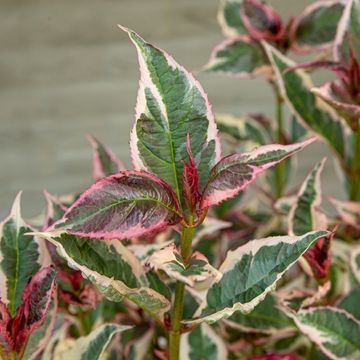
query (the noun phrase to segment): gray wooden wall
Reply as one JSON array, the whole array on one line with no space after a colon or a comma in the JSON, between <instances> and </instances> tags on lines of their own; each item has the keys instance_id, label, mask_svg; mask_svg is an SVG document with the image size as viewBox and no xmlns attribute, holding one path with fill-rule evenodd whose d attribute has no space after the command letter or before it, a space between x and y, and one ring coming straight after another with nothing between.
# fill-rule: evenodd
<instances>
[{"instance_id":1,"label":"gray wooden wall","mask_svg":"<svg viewBox=\"0 0 360 360\"><path fill-rule=\"evenodd\" d=\"M115 24L120 23L137 31L146 39L167 50L184 66L195 71L205 63L213 46L223 38L216 21L218 0L0 0L0 216L5 216L18 190L23 189L23 213L28 217L37 214L44 204L42 189L46 188L51 192L59 194L82 190L91 183L91 150L85 138L86 133L93 134L113 148L130 166L128 144L129 132L134 119L134 111L139 73L135 51L125 34L119 31ZM201 74L197 74L209 95L215 112L231 112L237 114L246 111L264 111L273 114L272 94L264 80L237 80ZM318 145L301 154L300 171L303 176L322 155L326 153L324 146ZM271 4L280 9L283 15L297 14L309 0L273 0ZM333 172L330 161L326 170L325 187L330 192L340 186Z\"/></svg>"}]
</instances>

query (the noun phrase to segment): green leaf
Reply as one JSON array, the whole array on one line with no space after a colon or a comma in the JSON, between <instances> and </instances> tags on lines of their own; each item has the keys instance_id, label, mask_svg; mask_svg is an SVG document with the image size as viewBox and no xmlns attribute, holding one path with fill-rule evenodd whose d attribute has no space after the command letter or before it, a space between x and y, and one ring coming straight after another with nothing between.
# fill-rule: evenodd
<instances>
[{"instance_id":1,"label":"green leaf","mask_svg":"<svg viewBox=\"0 0 360 360\"><path fill-rule=\"evenodd\" d=\"M300 235L313 230L323 228L327 225L325 220L323 214L318 211L322 200L320 177L326 160L325 158L317 164L307 177L301 187L295 202L292 206L289 215L289 235Z\"/></svg>"},{"instance_id":2,"label":"green leaf","mask_svg":"<svg viewBox=\"0 0 360 360\"><path fill-rule=\"evenodd\" d=\"M247 314L244 314L239 311L235 312L230 318L226 320L226 324L233 328L238 329L244 332L273 334L280 330L287 329L293 327L292 321L281 311L277 308L277 301L274 295L268 294L265 298L253 311Z\"/></svg>"},{"instance_id":3,"label":"green leaf","mask_svg":"<svg viewBox=\"0 0 360 360\"><path fill-rule=\"evenodd\" d=\"M350 261L351 269L358 283L360 284L360 246L357 246L353 248L351 252L351 257Z\"/></svg>"},{"instance_id":4,"label":"green leaf","mask_svg":"<svg viewBox=\"0 0 360 360\"><path fill-rule=\"evenodd\" d=\"M312 87L311 79L304 71L300 69L283 73L288 68L294 66L294 62L287 58L278 51L269 45L264 45L275 71L276 80L282 95L291 110L301 124L320 135L325 142L333 149L338 156L340 161L344 162L346 156L347 144L351 141L348 127L344 121L336 115L332 109L324 102L313 94L310 90Z\"/></svg>"},{"instance_id":5,"label":"green leaf","mask_svg":"<svg viewBox=\"0 0 360 360\"><path fill-rule=\"evenodd\" d=\"M227 350L224 342L222 338L218 336L210 326L203 323L202 325L181 337L181 354L182 358L192 360L222 360L227 359Z\"/></svg>"},{"instance_id":6,"label":"green leaf","mask_svg":"<svg viewBox=\"0 0 360 360\"><path fill-rule=\"evenodd\" d=\"M359 304L360 296L360 286L356 286L358 287L353 288L346 296L337 303L337 307L345 310L352 315L358 320L360 321L360 308Z\"/></svg>"},{"instance_id":7,"label":"green leaf","mask_svg":"<svg viewBox=\"0 0 360 360\"><path fill-rule=\"evenodd\" d=\"M41 267L46 266L51 262L43 240L33 235L24 235L33 231L22 219L20 209L21 193L19 193L14 202L10 215L0 223L0 281L2 285L0 288L0 296L3 301L7 303L8 310L11 316L15 315L16 310L22 301L21 299L24 287L28 281Z\"/></svg>"},{"instance_id":8,"label":"green leaf","mask_svg":"<svg viewBox=\"0 0 360 360\"><path fill-rule=\"evenodd\" d=\"M151 287L145 274L145 270L137 258L124 246L117 240L109 241L78 237L64 233L47 232L40 234L53 243L57 248L59 255L67 261L69 266L75 269L82 271L83 275L96 285L99 290L110 300L115 301L122 301L125 297L134 302L161 322L165 312L169 310L170 305L169 300L153 289Z\"/></svg>"},{"instance_id":9,"label":"green leaf","mask_svg":"<svg viewBox=\"0 0 360 360\"><path fill-rule=\"evenodd\" d=\"M324 49L331 46L336 34L337 26L343 12L344 6L341 2L336 0L334 1L319 1L310 5L304 10L302 14L296 17L291 29L292 49L299 52L310 52Z\"/></svg>"},{"instance_id":10,"label":"green leaf","mask_svg":"<svg viewBox=\"0 0 360 360\"><path fill-rule=\"evenodd\" d=\"M220 281L215 282L206 294L206 299L200 306L194 319L185 320L184 323L214 322L219 320L224 317L229 317L236 311L240 311L244 313L249 313L265 298L267 294L275 289L277 283L285 272L293 265L316 240L328 234L328 231L314 231L301 236L295 237L286 236L272 237L251 241L233 251L229 251L225 260L219 269L222 274Z\"/></svg>"},{"instance_id":11,"label":"green leaf","mask_svg":"<svg viewBox=\"0 0 360 360\"><path fill-rule=\"evenodd\" d=\"M338 26L334 47L334 55L335 61L349 63L350 61L349 45L351 44L355 54L356 58L360 61L360 0L350 0L346 2L346 6Z\"/></svg>"},{"instance_id":12,"label":"green leaf","mask_svg":"<svg viewBox=\"0 0 360 360\"><path fill-rule=\"evenodd\" d=\"M266 56L261 46L257 42L247 39L228 39L216 46L213 50L210 58L204 69L206 72L222 74L240 78L245 77L253 77L259 75L266 75L271 73L271 68Z\"/></svg>"},{"instance_id":13,"label":"green leaf","mask_svg":"<svg viewBox=\"0 0 360 360\"><path fill-rule=\"evenodd\" d=\"M221 0L219 9L218 14L218 20L220 25L222 29L223 34L228 37L233 37L241 35L247 35L247 31L242 21L240 14L240 5L242 0Z\"/></svg>"},{"instance_id":14,"label":"green leaf","mask_svg":"<svg viewBox=\"0 0 360 360\"><path fill-rule=\"evenodd\" d=\"M130 326L119 325L115 324L105 324L92 331L88 336L79 338L74 342L69 350L66 350L61 353L63 359L80 360L96 360L101 359L103 355L113 336L117 333L125 331L131 328Z\"/></svg>"},{"instance_id":15,"label":"green leaf","mask_svg":"<svg viewBox=\"0 0 360 360\"><path fill-rule=\"evenodd\" d=\"M360 322L344 310L333 307L318 307L306 310L302 310L297 313L288 311L287 315L293 319L299 330L320 348L323 353L331 359L360 359Z\"/></svg>"},{"instance_id":16,"label":"green leaf","mask_svg":"<svg viewBox=\"0 0 360 360\"><path fill-rule=\"evenodd\" d=\"M134 32L128 29L122 28L127 33L137 49L140 67L141 79L139 85L136 113L136 121L131 134L130 144L133 163L136 170L145 170L155 174L168 183L180 200L182 192L182 177L183 165L182 160L188 160L186 145L187 134L190 135L191 148L199 175L199 188L202 189L212 167L220 158L220 142L217 135L217 130L211 106L203 89L193 76L164 51L146 42Z\"/></svg>"}]
</instances>

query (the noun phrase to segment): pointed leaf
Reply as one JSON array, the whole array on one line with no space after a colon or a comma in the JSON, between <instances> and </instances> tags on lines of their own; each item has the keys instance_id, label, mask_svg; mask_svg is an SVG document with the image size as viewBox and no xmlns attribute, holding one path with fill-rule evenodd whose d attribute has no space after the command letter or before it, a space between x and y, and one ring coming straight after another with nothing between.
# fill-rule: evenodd
<instances>
[{"instance_id":1,"label":"pointed leaf","mask_svg":"<svg viewBox=\"0 0 360 360\"><path fill-rule=\"evenodd\" d=\"M360 335L360 322L351 315L345 311L334 307L318 307L307 310L302 310L297 313L288 311L287 315L293 319L299 330L320 348L323 353L331 359L337 360L340 359L356 359L360 358L360 345L359 341Z\"/></svg>"},{"instance_id":2,"label":"pointed leaf","mask_svg":"<svg viewBox=\"0 0 360 360\"><path fill-rule=\"evenodd\" d=\"M343 98L339 98L337 90L339 89L336 83L332 82L329 82L318 88L312 88L311 91L316 95L322 99L336 110L340 115L349 120L350 124L353 120L360 119L360 106L352 102L351 98L348 98L349 102L345 101Z\"/></svg>"},{"instance_id":3,"label":"pointed leaf","mask_svg":"<svg viewBox=\"0 0 360 360\"><path fill-rule=\"evenodd\" d=\"M146 42L134 32L128 29L122 28L127 33L137 49L141 75L139 86L136 110L136 121L131 134L130 144L133 163L136 170L146 170L155 174L168 183L180 200L182 192L182 175L183 165L181 161L187 159L186 140L188 133L191 137L192 151L199 174L199 186L201 190L212 166L220 159L220 142L217 135L217 130L211 106L203 89L190 73L176 63L174 59L162 50Z\"/></svg>"},{"instance_id":4,"label":"pointed leaf","mask_svg":"<svg viewBox=\"0 0 360 360\"><path fill-rule=\"evenodd\" d=\"M19 193L14 202L10 215L0 223L0 297L6 304L11 316L14 316L17 309L21 302L21 297L25 286L29 279L43 266L47 266L51 262L43 240L34 236L25 234L33 231L24 221L21 216L20 207L21 193Z\"/></svg>"},{"instance_id":5,"label":"pointed leaf","mask_svg":"<svg viewBox=\"0 0 360 360\"><path fill-rule=\"evenodd\" d=\"M290 71L284 74L286 69L295 65L294 62L287 58L271 46L266 44L265 48L275 71L276 79L282 95L291 110L301 124L318 134L330 145L338 156L340 160L345 158L346 150L346 144L350 142L347 125L342 120L336 116L331 108L320 99L311 93L312 84L309 76L302 70Z\"/></svg>"},{"instance_id":6,"label":"pointed leaf","mask_svg":"<svg viewBox=\"0 0 360 360\"><path fill-rule=\"evenodd\" d=\"M235 37L241 35L244 37L247 37L247 32L246 28L243 23L240 14L240 7L242 0L221 0L219 9L218 14L218 21L221 27L224 36L229 37Z\"/></svg>"},{"instance_id":7,"label":"pointed leaf","mask_svg":"<svg viewBox=\"0 0 360 360\"><path fill-rule=\"evenodd\" d=\"M285 236L273 237L251 241L233 251L229 251L225 260L219 270L222 274L221 280L214 283L211 288L207 291L206 299L201 305L196 315L196 318L184 321L186 323L199 323L203 321L212 322L217 321L224 317L229 317L236 311L240 311L244 313L248 313L254 309L266 296L270 291L274 290L277 282L282 276L303 254L311 245L315 241L329 233L325 231L315 231L298 237L289 237Z\"/></svg>"},{"instance_id":8,"label":"pointed leaf","mask_svg":"<svg viewBox=\"0 0 360 360\"><path fill-rule=\"evenodd\" d=\"M331 46L335 37L337 29L337 26L343 12L344 7L343 3L337 0L325 0L323 1L318 1L308 6L300 15L296 17L292 25L290 37L292 44L292 50L302 53L304 53L326 49L327 47Z\"/></svg>"},{"instance_id":9,"label":"pointed leaf","mask_svg":"<svg viewBox=\"0 0 360 360\"><path fill-rule=\"evenodd\" d=\"M42 236L52 242L57 248L59 255L64 258L73 269L80 270L85 278L87 278L110 300L117 302L122 301L124 297L132 301L149 313L155 318L161 321L165 312L169 310L170 306L169 300L151 288L151 285L145 275L145 270L137 258L125 247L117 240L108 240L100 241L96 239L82 238L67 234L57 234L53 232L51 233L41 233Z\"/></svg>"},{"instance_id":10,"label":"pointed leaf","mask_svg":"<svg viewBox=\"0 0 360 360\"><path fill-rule=\"evenodd\" d=\"M66 208L64 204L58 199L54 196L50 194L47 190L44 190L44 195L46 199L47 205L45 212L45 218L43 228L43 230L45 230L58 220L60 220L66 211Z\"/></svg>"},{"instance_id":11,"label":"pointed leaf","mask_svg":"<svg viewBox=\"0 0 360 360\"><path fill-rule=\"evenodd\" d=\"M346 4L343 14L338 25L335 41L334 48L334 60L344 63L350 63L350 55L349 51L350 45L353 49L356 57L360 62L360 0L349 0Z\"/></svg>"},{"instance_id":12,"label":"pointed leaf","mask_svg":"<svg viewBox=\"0 0 360 360\"><path fill-rule=\"evenodd\" d=\"M192 331L185 334L181 337L181 355L183 359L200 360L206 359L211 360L220 360L227 359L227 350L223 339L218 335L215 332L208 324L203 324Z\"/></svg>"},{"instance_id":13,"label":"pointed leaf","mask_svg":"<svg viewBox=\"0 0 360 360\"><path fill-rule=\"evenodd\" d=\"M240 14L242 21L251 37L256 40L278 41L284 36L285 28L279 15L275 12L273 8L265 3L257 0L242 0L240 7Z\"/></svg>"},{"instance_id":14,"label":"pointed leaf","mask_svg":"<svg viewBox=\"0 0 360 360\"><path fill-rule=\"evenodd\" d=\"M272 334L285 329L293 327L292 321L287 317L277 307L277 301L274 295L268 294L265 298L252 312L245 314L239 311L236 312L224 322L229 326L244 332Z\"/></svg>"},{"instance_id":15,"label":"pointed leaf","mask_svg":"<svg viewBox=\"0 0 360 360\"><path fill-rule=\"evenodd\" d=\"M202 196L200 205L200 209L204 209L217 204L224 200L233 197L238 193L245 188L255 180L259 174L283 160L293 155L311 143L315 141L314 137L303 142L290 145L280 145L276 144L259 147L248 153L243 153L231 155L223 158L211 171L209 179Z\"/></svg>"},{"instance_id":16,"label":"pointed leaf","mask_svg":"<svg viewBox=\"0 0 360 360\"><path fill-rule=\"evenodd\" d=\"M204 66L204 71L211 73L216 73L233 77L240 78L254 77L260 75L269 75L271 72L271 68L262 48L257 42L247 39L233 38L235 39L228 39L217 45L213 50L208 63Z\"/></svg>"},{"instance_id":17,"label":"pointed leaf","mask_svg":"<svg viewBox=\"0 0 360 360\"><path fill-rule=\"evenodd\" d=\"M304 181L298 194L295 202L292 206L289 215L289 235L300 235L316 229L326 229L326 225L323 224L323 216L319 214L319 209L322 199L320 177L326 160L325 158L317 164Z\"/></svg>"},{"instance_id":18,"label":"pointed leaf","mask_svg":"<svg viewBox=\"0 0 360 360\"><path fill-rule=\"evenodd\" d=\"M360 202L346 201L341 201L337 199L330 197L329 199L332 204L333 205L340 216L341 220L346 224L348 224L352 226L356 229L360 230Z\"/></svg>"},{"instance_id":19,"label":"pointed leaf","mask_svg":"<svg viewBox=\"0 0 360 360\"><path fill-rule=\"evenodd\" d=\"M98 180L100 179L118 172L126 170L125 166L122 161L118 159L116 155L106 146L102 144L99 140L89 134L87 137L93 149L93 179Z\"/></svg>"},{"instance_id":20,"label":"pointed leaf","mask_svg":"<svg viewBox=\"0 0 360 360\"><path fill-rule=\"evenodd\" d=\"M194 252L186 264L184 262L175 244L173 243L156 252L149 257L147 261L147 266L156 270L156 271L161 270L165 272L170 277L176 280L183 282L189 286L193 287L197 285L206 283L210 285L213 281L219 277L220 273L208 263L208 261L206 257L198 252Z\"/></svg>"},{"instance_id":21,"label":"pointed leaf","mask_svg":"<svg viewBox=\"0 0 360 360\"><path fill-rule=\"evenodd\" d=\"M124 239L139 236L160 230L169 225L173 225L179 222L181 218L178 202L173 191L164 181L149 173L134 171L123 171L123 172L101 179L84 192L64 215L65 222L59 225L70 233L80 236L107 239Z\"/></svg>"},{"instance_id":22,"label":"pointed leaf","mask_svg":"<svg viewBox=\"0 0 360 360\"><path fill-rule=\"evenodd\" d=\"M79 338L72 344L71 348L57 353L54 360L63 360L67 359L76 360L97 360L101 359L113 336L117 333L125 331L131 328L130 326L112 324L108 323L110 324L105 324L92 331L88 336Z\"/></svg>"},{"instance_id":23,"label":"pointed leaf","mask_svg":"<svg viewBox=\"0 0 360 360\"><path fill-rule=\"evenodd\" d=\"M18 308L15 315L12 326L12 332L16 338L14 346L15 351L19 352L26 342L30 334L35 330L40 327L43 323L49 307L52 301L55 288L55 279L56 271L53 267L44 268L36 273L26 285L22 294L22 303Z\"/></svg>"}]
</instances>

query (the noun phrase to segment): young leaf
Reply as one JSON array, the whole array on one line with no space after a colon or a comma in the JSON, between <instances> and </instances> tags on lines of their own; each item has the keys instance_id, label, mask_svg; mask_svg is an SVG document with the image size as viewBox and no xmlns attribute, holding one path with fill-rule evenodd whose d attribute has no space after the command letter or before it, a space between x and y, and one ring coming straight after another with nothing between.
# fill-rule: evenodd
<instances>
[{"instance_id":1,"label":"young leaf","mask_svg":"<svg viewBox=\"0 0 360 360\"><path fill-rule=\"evenodd\" d=\"M244 37L247 37L247 31L242 21L240 14L240 7L242 0L221 0L219 9L218 14L218 21L221 27L224 36L229 37L235 37L241 35Z\"/></svg>"},{"instance_id":2,"label":"young leaf","mask_svg":"<svg viewBox=\"0 0 360 360\"><path fill-rule=\"evenodd\" d=\"M211 288L207 291L206 299L201 305L197 313L197 317L194 319L185 320L184 323L214 322L219 320L224 317L229 317L236 311L240 311L244 313L248 313L254 309L265 297L270 291L274 290L276 284L285 272L288 269L298 260L314 241L328 234L326 231L315 231L301 236L296 237L280 236L251 241L233 251L229 251L225 260L219 270L222 275L221 279L213 284Z\"/></svg>"},{"instance_id":3,"label":"young leaf","mask_svg":"<svg viewBox=\"0 0 360 360\"><path fill-rule=\"evenodd\" d=\"M93 149L93 178L95 181L118 172L126 170L125 166L109 148L102 144L99 140L89 134L87 137Z\"/></svg>"},{"instance_id":4,"label":"young leaf","mask_svg":"<svg viewBox=\"0 0 360 360\"><path fill-rule=\"evenodd\" d=\"M50 305L53 299L54 290L56 285L55 280L56 271L52 266L41 270L34 275L24 288L22 295L22 302L17 309L12 325L12 333L14 337L14 349L17 353L22 349L31 333L32 333L42 325L44 321Z\"/></svg>"},{"instance_id":5,"label":"young leaf","mask_svg":"<svg viewBox=\"0 0 360 360\"><path fill-rule=\"evenodd\" d=\"M330 146L341 159L345 158L346 150L346 144L351 141L347 125L340 118L336 117L331 108L313 94L311 92L312 84L309 76L302 70L289 71L285 75L284 72L287 68L294 66L294 62L287 58L268 44L264 44L266 50L270 60L274 68L277 82L283 97L291 110L298 120L303 125L321 136Z\"/></svg>"},{"instance_id":6,"label":"young leaf","mask_svg":"<svg viewBox=\"0 0 360 360\"><path fill-rule=\"evenodd\" d=\"M135 237L160 230L169 225L173 225L181 221L180 207L175 194L166 183L154 175L145 172L133 171L123 171L123 172L101 179L84 192L64 215L64 222L59 225L70 233L80 236L102 239L123 239Z\"/></svg>"},{"instance_id":7,"label":"young leaf","mask_svg":"<svg viewBox=\"0 0 360 360\"><path fill-rule=\"evenodd\" d=\"M354 227L355 229L360 230L360 202L346 201L341 201L337 199L330 197L329 199L332 204L335 208L341 219L345 224L348 224Z\"/></svg>"},{"instance_id":8,"label":"young leaf","mask_svg":"<svg viewBox=\"0 0 360 360\"><path fill-rule=\"evenodd\" d=\"M32 235L25 235L33 230L24 222L21 216L20 207L21 193L19 193L14 202L10 215L4 220L0 224L0 297L7 305L10 315L14 316L17 309L21 302L21 297L27 282L41 267L46 266L51 262L43 240Z\"/></svg>"},{"instance_id":9,"label":"young leaf","mask_svg":"<svg viewBox=\"0 0 360 360\"><path fill-rule=\"evenodd\" d=\"M92 331L89 335L85 337L81 337L74 341L70 349L63 350L61 353L61 359L82 360L84 359L89 360L97 360L101 359L103 355L113 336L117 333L125 331L131 328L131 326L113 324L105 324Z\"/></svg>"},{"instance_id":10,"label":"young leaf","mask_svg":"<svg viewBox=\"0 0 360 360\"><path fill-rule=\"evenodd\" d=\"M283 37L286 30L279 15L275 12L273 8L265 3L257 0L242 0L240 7L240 13L241 19L247 30L251 38L252 38L258 41L264 40L271 41L278 41Z\"/></svg>"},{"instance_id":11,"label":"young leaf","mask_svg":"<svg viewBox=\"0 0 360 360\"><path fill-rule=\"evenodd\" d=\"M344 310L338 309L334 307L318 307L306 310L301 310L297 314L287 310L286 314L293 319L299 330L320 348L323 353L331 359L337 360L340 359L356 359L360 358L360 345L359 341L360 335L360 322Z\"/></svg>"},{"instance_id":12,"label":"young leaf","mask_svg":"<svg viewBox=\"0 0 360 360\"><path fill-rule=\"evenodd\" d=\"M232 316L225 320L225 323L229 326L244 332L257 333L273 334L285 329L288 329L293 327L292 321L287 317L277 307L277 302L276 297L271 294L268 294L263 301L259 303L251 313L244 314L240 311L235 312Z\"/></svg>"},{"instance_id":13,"label":"young leaf","mask_svg":"<svg viewBox=\"0 0 360 360\"><path fill-rule=\"evenodd\" d=\"M248 153L244 153L236 154L225 157L219 161L211 171L208 182L203 192L200 207L201 210L208 208L219 203L224 200L233 197L255 180L259 174L283 160L293 155L308 145L315 141L315 137L302 142L290 145L277 145L277 144L262 146Z\"/></svg>"},{"instance_id":14,"label":"young leaf","mask_svg":"<svg viewBox=\"0 0 360 360\"><path fill-rule=\"evenodd\" d=\"M128 29L121 27L127 33L137 49L141 75L139 86L136 110L136 121L131 134L130 144L133 163L136 170L146 170L155 174L168 183L180 200L182 192L182 175L183 165L181 161L187 159L186 138L189 133L191 137L191 148L199 174L199 188L202 189L211 168L220 158L220 142L218 138L216 125L209 101L203 89L193 76L182 67L170 56L162 50L146 42L134 32Z\"/></svg>"},{"instance_id":15,"label":"young leaf","mask_svg":"<svg viewBox=\"0 0 360 360\"><path fill-rule=\"evenodd\" d=\"M256 42L249 39L237 38L232 39L228 39L217 45L213 50L208 63L204 66L204 71L211 73L216 73L238 78L254 77L260 75L269 75L271 72L271 67L261 46Z\"/></svg>"},{"instance_id":16,"label":"young leaf","mask_svg":"<svg viewBox=\"0 0 360 360\"><path fill-rule=\"evenodd\" d=\"M308 6L300 15L295 18L290 30L290 36L292 45L291 49L298 52L303 53L311 52L325 49L332 45L337 29L337 25L343 12L344 7L343 3L337 0L327 0L323 1L318 1Z\"/></svg>"},{"instance_id":17,"label":"young leaf","mask_svg":"<svg viewBox=\"0 0 360 360\"><path fill-rule=\"evenodd\" d=\"M41 233L42 236L52 242L57 248L59 255L67 261L70 267L81 271L84 277L89 279L109 300L117 302L121 301L126 298L132 301L149 313L155 318L161 321L165 312L169 310L170 306L169 300L151 288L145 273L144 268L136 257L125 247L117 240L108 240L100 241L96 239L77 237L73 235L63 233L59 234L53 232Z\"/></svg>"},{"instance_id":18,"label":"young leaf","mask_svg":"<svg viewBox=\"0 0 360 360\"><path fill-rule=\"evenodd\" d=\"M181 350L182 358L187 359L198 360L207 359L216 360L220 360L227 359L227 350L223 339L215 333L215 332L208 324L203 324L192 331L185 334L181 337Z\"/></svg>"},{"instance_id":19,"label":"young leaf","mask_svg":"<svg viewBox=\"0 0 360 360\"><path fill-rule=\"evenodd\" d=\"M335 41L334 48L334 60L344 63L349 63L351 59L349 51L350 46L351 46L357 59L360 60L360 32L359 28L360 22L359 18L360 10L360 4L359 0L349 0L346 4L343 14L338 25Z\"/></svg>"},{"instance_id":20,"label":"young leaf","mask_svg":"<svg viewBox=\"0 0 360 360\"><path fill-rule=\"evenodd\" d=\"M189 163L183 160L184 167L182 176L183 184L183 195L186 203L191 211L195 209L200 199L200 195L198 187L198 174L194 159L191 150L190 137L188 133L187 140L187 145L188 159Z\"/></svg>"},{"instance_id":21,"label":"young leaf","mask_svg":"<svg viewBox=\"0 0 360 360\"><path fill-rule=\"evenodd\" d=\"M45 212L45 217L43 226L43 230L46 230L48 228L54 223L62 218L67 209L66 209L65 205L61 203L59 199L52 195L46 190L43 191L46 200L47 206Z\"/></svg>"},{"instance_id":22,"label":"young leaf","mask_svg":"<svg viewBox=\"0 0 360 360\"><path fill-rule=\"evenodd\" d=\"M147 266L156 270L156 271L161 270L165 272L170 277L176 280L183 282L189 286L193 287L199 284L206 284L210 285L213 281L219 277L220 273L208 263L208 261L206 257L198 252L194 252L186 264L184 262L175 244L173 243L169 245L151 255L147 261Z\"/></svg>"},{"instance_id":23,"label":"young leaf","mask_svg":"<svg viewBox=\"0 0 360 360\"><path fill-rule=\"evenodd\" d=\"M289 222L289 235L300 235L313 230L326 228L326 223L324 227L323 215L318 211L322 200L320 177L322 171L326 160L324 157L314 168L307 177L302 185L295 202L290 210L288 224Z\"/></svg>"},{"instance_id":24,"label":"young leaf","mask_svg":"<svg viewBox=\"0 0 360 360\"><path fill-rule=\"evenodd\" d=\"M298 359L294 354L290 353L280 353L282 354L274 353L268 353L264 355L257 355L249 357L248 360L298 360Z\"/></svg>"}]
</instances>

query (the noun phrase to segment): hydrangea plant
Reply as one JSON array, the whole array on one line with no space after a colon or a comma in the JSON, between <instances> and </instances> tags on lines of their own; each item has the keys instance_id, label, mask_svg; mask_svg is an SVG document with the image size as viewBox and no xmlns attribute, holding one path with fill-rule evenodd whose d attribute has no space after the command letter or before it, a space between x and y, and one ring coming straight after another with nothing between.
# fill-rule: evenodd
<instances>
[{"instance_id":1,"label":"hydrangea plant","mask_svg":"<svg viewBox=\"0 0 360 360\"><path fill-rule=\"evenodd\" d=\"M163 50L147 42L134 31L120 26L135 46L140 67L140 77L134 125L129 139L133 169L129 169L108 147L92 136L88 137L93 150L93 185L80 193L58 196L44 192L47 203L42 222L37 219L28 223L21 217L19 193L8 217L0 223L0 355L3 360L40 359L172 359L251 359L360 359L360 248L357 244L360 234L359 63L360 0L338 1L319 1L285 23L270 5L256 0L222 0L218 18L228 40L215 49L205 71L238 76L264 74L276 91L278 121L274 122L263 114L253 113L239 117L214 114L206 93L195 77ZM321 177L326 158L315 164L299 187L291 187L290 173L295 171L293 157L319 138L330 145L341 165L349 192L349 201L322 196ZM313 90L304 69L320 66L335 71L339 79ZM324 51L334 47L334 59L323 59L297 65L286 57L288 52ZM287 105L294 116L286 127L282 112L283 104ZM322 205L326 201L332 202L339 215L334 215Z\"/></svg>"}]
</instances>

